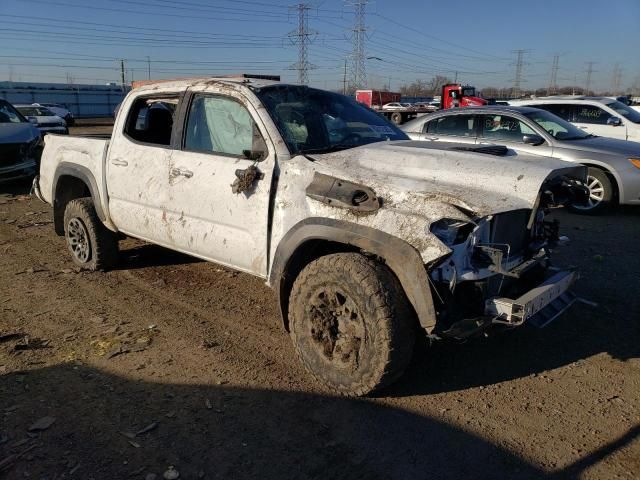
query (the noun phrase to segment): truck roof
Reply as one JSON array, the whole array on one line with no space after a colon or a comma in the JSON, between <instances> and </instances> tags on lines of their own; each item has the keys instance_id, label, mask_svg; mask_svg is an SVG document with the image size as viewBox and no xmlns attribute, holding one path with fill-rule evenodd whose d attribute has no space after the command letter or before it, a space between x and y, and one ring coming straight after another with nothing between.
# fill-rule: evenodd
<instances>
[{"instance_id":1,"label":"truck roof","mask_svg":"<svg viewBox=\"0 0 640 480\"><path fill-rule=\"evenodd\" d=\"M239 85L244 84L256 87L260 87L282 83L279 76L271 75L261 75L240 74L236 75L231 75L194 77L160 80L145 80L133 82L132 87L137 90L144 91L156 90L160 88L187 88L199 85L203 85L219 83L220 84Z\"/></svg>"}]
</instances>

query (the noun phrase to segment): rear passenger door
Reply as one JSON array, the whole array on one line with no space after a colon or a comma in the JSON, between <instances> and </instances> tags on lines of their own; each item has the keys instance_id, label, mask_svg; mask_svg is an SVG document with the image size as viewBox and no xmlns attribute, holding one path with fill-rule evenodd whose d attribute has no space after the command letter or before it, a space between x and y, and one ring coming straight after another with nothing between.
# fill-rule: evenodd
<instances>
[{"instance_id":1,"label":"rear passenger door","mask_svg":"<svg viewBox=\"0 0 640 480\"><path fill-rule=\"evenodd\" d=\"M439 117L424 123L422 139L426 140L475 144L477 135L476 115L470 114L453 114Z\"/></svg>"},{"instance_id":2,"label":"rear passenger door","mask_svg":"<svg viewBox=\"0 0 640 480\"><path fill-rule=\"evenodd\" d=\"M180 93L164 93L133 98L130 104L124 104L117 120L109 147L106 168L107 189L109 197L109 212L114 223L121 231L130 235L157 243L165 244L169 242L165 230L161 227L163 219L163 208L167 195L169 162L173 151L172 140L174 129L174 118L180 98Z\"/></svg>"}]
</instances>

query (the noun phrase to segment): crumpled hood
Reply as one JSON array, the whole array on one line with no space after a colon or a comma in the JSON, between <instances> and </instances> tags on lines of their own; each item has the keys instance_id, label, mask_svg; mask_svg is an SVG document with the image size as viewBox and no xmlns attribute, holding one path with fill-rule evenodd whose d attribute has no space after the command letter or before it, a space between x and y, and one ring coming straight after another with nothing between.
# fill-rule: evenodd
<instances>
[{"instance_id":1,"label":"crumpled hood","mask_svg":"<svg viewBox=\"0 0 640 480\"><path fill-rule=\"evenodd\" d=\"M32 141L40 135L39 131L33 124L21 122L23 123L0 123L0 144L27 143Z\"/></svg>"},{"instance_id":2,"label":"crumpled hood","mask_svg":"<svg viewBox=\"0 0 640 480\"><path fill-rule=\"evenodd\" d=\"M560 146L572 149L580 150L592 153L596 153L608 155L615 154L631 157L631 156L640 157L640 142L636 142L598 136L594 136L578 140L571 140L559 141Z\"/></svg>"},{"instance_id":3,"label":"crumpled hood","mask_svg":"<svg viewBox=\"0 0 640 480\"><path fill-rule=\"evenodd\" d=\"M378 142L377 143L332 153L310 155L318 164L319 172L328 167L331 175L354 181L373 188L386 204L393 203L394 199L385 197L385 193L394 192L396 200L404 196L420 197L424 200L451 204L472 212L479 217L517 209L530 209L534 207L541 187L547 179L562 175L583 180L586 171L584 167L556 159L518 154L510 150L507 156L453 150L457 147L469 148L471 145L455 144L434 144L430 142L410 141Z\"/></svg>"}]
</instances>

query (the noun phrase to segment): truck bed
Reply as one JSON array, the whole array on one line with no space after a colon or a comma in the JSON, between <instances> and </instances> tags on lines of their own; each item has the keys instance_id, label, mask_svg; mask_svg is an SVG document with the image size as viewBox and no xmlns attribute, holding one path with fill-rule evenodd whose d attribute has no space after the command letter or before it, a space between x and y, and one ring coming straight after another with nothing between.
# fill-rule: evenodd
<instances>
[{"instance_id":1,"label":"truck bed","mask_svg":"<svg viewBox=\"0 0 640 480\"><path fill-rule=\"evenodd\" d=\"M104 179L105 173L106 158L111 137L110 135L61 135L49 134L44 137L44 148L41 159L39 183L42 196L48 203L52 203L54 196L53 188L56 172L60 175L66 170L82 171L85 176L90 175L102 199L107 198ZM59 166L64 167L59 170Z\"/></svg>"}]
</instances>

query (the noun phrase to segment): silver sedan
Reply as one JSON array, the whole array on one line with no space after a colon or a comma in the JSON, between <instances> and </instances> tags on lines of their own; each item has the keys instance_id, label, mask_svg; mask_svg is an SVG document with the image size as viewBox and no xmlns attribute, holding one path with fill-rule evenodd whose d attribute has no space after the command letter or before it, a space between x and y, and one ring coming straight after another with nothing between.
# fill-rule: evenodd
<instances>
[{"instance_id":1,"label":"silver sedan","mask_svg":"<svg viewBox=\"0 0 640 480\"><path fill-rule=\"evenodd\" d=\"M422 116L399 127L413 140L438 141L475 144L500 144L519 152L534 154L583 164L589 167L587 185L591 191L587 205L573 205L572 210L582 213L597 213L616 201L623 204L640 204L640 143L595 136L587 133L568 122L546 111L530 107L488 106L448 110Z\"/></svg>"}]
</instances>

